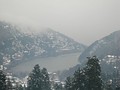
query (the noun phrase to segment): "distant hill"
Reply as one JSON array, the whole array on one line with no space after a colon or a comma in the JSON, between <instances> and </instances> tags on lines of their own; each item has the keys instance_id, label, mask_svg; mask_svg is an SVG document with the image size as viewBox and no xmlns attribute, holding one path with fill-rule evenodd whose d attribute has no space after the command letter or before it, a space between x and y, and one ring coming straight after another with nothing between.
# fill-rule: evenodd
<instances>
[{"instance_id":1,"label":"distant hill","mask_svg":"<svg viewBox=\"0 0 120 90\"><path fill-rule=\"evenodd\" d=\"M42 32L36 34L32 33L31 34L20 32L25 30L23 29L25 28L20 28L19 26L14 25L4 22L0 22L0 58L1 64L7 65L11 63L11 62L15 62L19 60L19 61L27 59L45 57L56 56L61 54L65 54L77 52L81 52L81 53L85 50L86 46L77 42L70 38L60 33L48 28L46 29ZM27 28L29 32L29 28Z\"/></svg>"},{"instance_id":2,"label":"distant hill","mask_svg":"<svg viewBox=\"0 0 120 90\"><path fill-rule=\"evenodd\" d=\"M118 71L116 70L120 70L120 31L115 31L117 32L114 32L107 36L101 39L96 41L92 44L84 51L83 52L79 57L80 64L75 66L76 67L72 67L68 70L64 71L63 72L60 76L61 79L63 79L71 75L73 75L74 71L78 69L79 66L80 68L84 67L87 61L87 58L85 57L90 57L95 55L99 58L101 65L102 73L107 74L113 74L111 73Z\"/></svg>"},{"instance_id":3,"label":"distant hill","mask_svg":"<svg viewBox=\"0 0 120 90\"><path fill-rule=\"evenodd\" d=\"M87 57L95 55L98 56L99 59L103 59L105 56L110 55L120 56L120 31L115 31L117 32L114 32L111 34L101 39L96 41L91 45L80 55L79 60L80 62L84 62L86 60L86 56Z\"/></svg>"}]
</instances>

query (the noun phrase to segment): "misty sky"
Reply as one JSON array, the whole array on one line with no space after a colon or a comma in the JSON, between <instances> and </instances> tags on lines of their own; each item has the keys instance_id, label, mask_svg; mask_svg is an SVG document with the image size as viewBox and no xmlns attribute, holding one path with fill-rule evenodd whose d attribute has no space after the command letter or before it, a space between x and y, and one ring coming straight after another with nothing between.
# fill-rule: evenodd
<instances>
[{"instance_id":1,"label":"misty sky","mask_svg":"<svg viewBox=\"0 0 120 90\"><path fill-rule=\"evenodd\" d=\"M0 0L0 20L4 20L6 21L15 23L20 24L42 28L51 28L55 30L63 33L84 44L88 45L95 41L96 40L101 38L109 34L114 31L119 30L120 30L120 0Z\"/></svg>"}]
</instances>

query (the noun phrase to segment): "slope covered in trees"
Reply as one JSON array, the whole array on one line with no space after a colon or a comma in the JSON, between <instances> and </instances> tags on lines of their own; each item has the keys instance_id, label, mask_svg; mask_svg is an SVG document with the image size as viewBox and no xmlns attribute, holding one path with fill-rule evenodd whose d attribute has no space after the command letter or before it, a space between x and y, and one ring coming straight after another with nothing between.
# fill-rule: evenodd
<instances>
[{"instance_id":1,"label":"slope covered in trees","mask_svg":"<svg viewBox=\"0 0 120 90\"><path fill-rule=\"evenodd\" d=\"M82 69L79 68L74 74L73 77L68 77L66 81L66 90L102 90L102 86L101 71L101 67L100 67L98 58L95 57L97 56L92 56L94 57L89 57L88 60L86 67L85 67Z\"/></svg>"},{"instance_id":2,"label":"slope covered in trees","mask_svg":"<svg viewBox=\"0 0 120 90\"><path fill-rule=\"evenodd\" d=\"M20 32L26 30L30 31L28 30L32 28L25 28L27 29L21 28L19 27L21 26L12 25L8 23L4 22L0 22L0 64L8 65L9 64L13 61L23 60L27 59L29 60L33 58L44 57L56 56L61 54L65 54L77 52L83 52L86 47L85 45L81 44L66 36L49 28L44 30L44 32L40 32L36 34L37 33L28 33ZM15 64L16 63L12 64L15 65ZM32 29L34 29L33 27Z\"/></svg>"},{"instance_id":3,"label":"slope covered in trees","mask_svg":"<svg viewBox=\"0 0 120 90\"><path fill-rule=\"evenodd\" d=\"M83 62L87 62L85 61L86 59L86 57L90 57L94 55L98 56L101 60L102 59L108 55L120 56L120 30L115 32L114 32L111 34L101 39L96 41L93 43L80 55L79 60L81 63Z\"/></svg>"}]
</instances>

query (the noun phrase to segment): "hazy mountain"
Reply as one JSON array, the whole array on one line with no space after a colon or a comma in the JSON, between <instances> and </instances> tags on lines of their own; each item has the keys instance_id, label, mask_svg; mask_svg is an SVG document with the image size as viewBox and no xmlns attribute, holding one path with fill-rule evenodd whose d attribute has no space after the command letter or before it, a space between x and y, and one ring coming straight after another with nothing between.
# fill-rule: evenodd
<instances>
[{"instance_id":1,"label":"hazy mountain","mask_svg":"<svg viewBox=\"0 0 120 90\"><path fill-rule=\"evenodd\" d=\"M120 31L115 31L117 32L114 32L111 34L101 39L96 41L91 45L81 54L79 58L80 62L82 62L86 60L86 56L87 57L95 55L98 56L99 59L103 59L105 56L110 55L120 56Z\"/></svg>"},{"instance_id":2,"label":"hazy mountain","mask_svg":"<svg viewBox=\"0 0 120 90\"><path fill-rule=\"evenodd\" d=\"M24 31L24 28L23 28L3 22L0 22L0 56L1 60L5 65L11 63L9 62L18 60L20 61L22 60L34 58L41 57L58 56L56 55L78 52L83 52L85 50L86 46L77 42L70 38L60 33L48 28L49 29L45 29L43 32L37 33L24 33L19 31ZM29 28L25 28L28 29L29 32Z\"/></svg>"},{"instance_id":3,"label":"hazy mountain","mask_svg":"<svg viewBox=\"0 0 120 90\"><path fill-rule=\"evenodd\" d=\"M82 67L80 68L84 67L86 62L87 62L87 58L85 57L90 57L95 55L100 59L101 59L100 63L101 63L102 72L105 73L111 74L111 73L115 72L120 69L120 31L115 31L117 32L114 32L111 34L101 39L96 41L85 50L79 57L80 65L76 65L75 67L70 68L70 69L63 72L60 76L60 78L63 78L61 79L68 77L68 76L73 74L75 70L77 70L78 67Z\"/></svg>"}]
</instances>

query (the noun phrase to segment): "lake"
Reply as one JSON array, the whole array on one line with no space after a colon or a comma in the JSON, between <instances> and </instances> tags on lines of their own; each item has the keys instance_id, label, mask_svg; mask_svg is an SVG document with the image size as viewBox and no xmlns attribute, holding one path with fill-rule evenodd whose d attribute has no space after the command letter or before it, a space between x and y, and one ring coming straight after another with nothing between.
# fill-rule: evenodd
<instances>
[{"instance_id":1,"label":"lake","mask_svg":"<svg viewBox=\"0 0 120 90\"><path fill-rule=\"evenodd\" d=\"M50 72L60 71L68 69L71 67L72 67L78 64L79 62L78 63L78 58L80 54L81 53L73 53L71 54L67 54L54 57L40 58L28 61L24 63L22 63L13 68L12 67L12 71L17 73L18 72L31 72L33 68L36 64L39 64L41 68L45 67Z\"/></svg>"}]
</instances>

